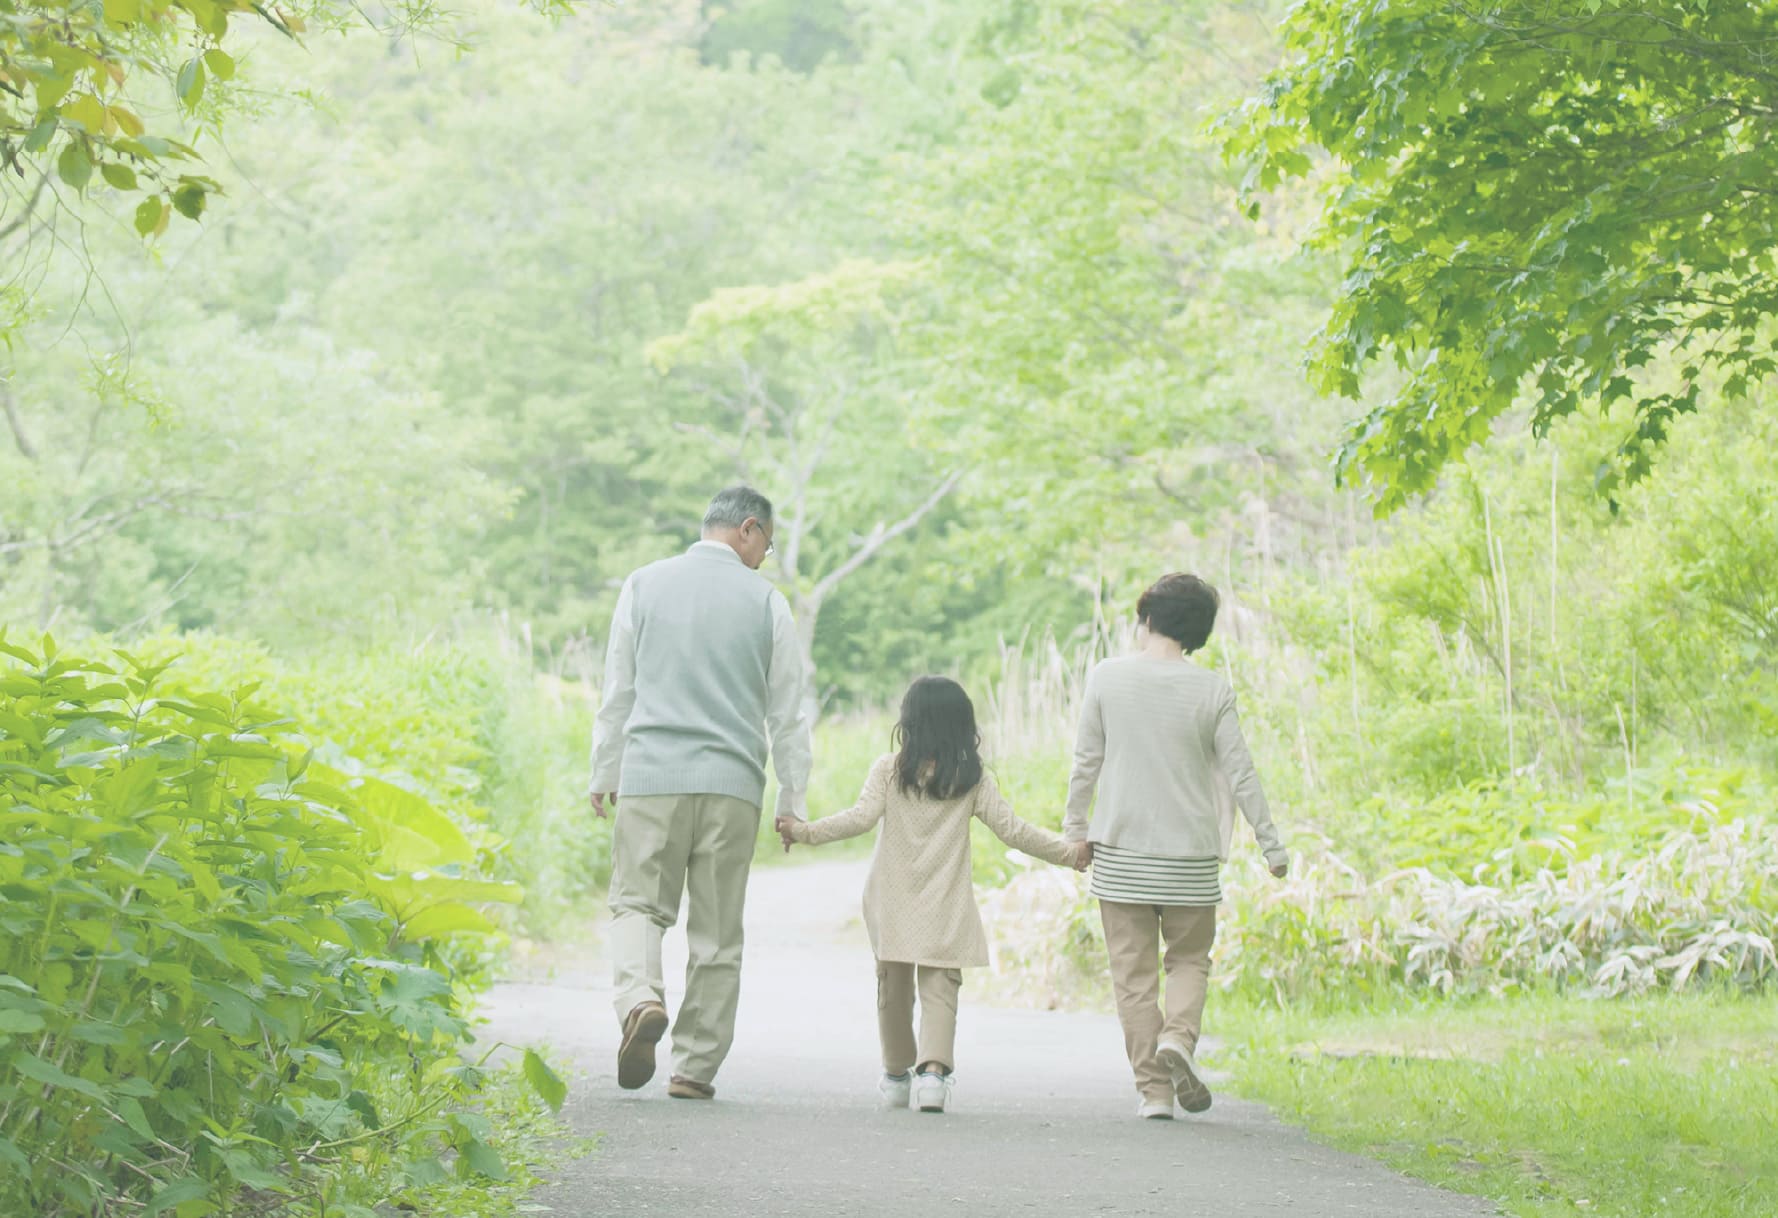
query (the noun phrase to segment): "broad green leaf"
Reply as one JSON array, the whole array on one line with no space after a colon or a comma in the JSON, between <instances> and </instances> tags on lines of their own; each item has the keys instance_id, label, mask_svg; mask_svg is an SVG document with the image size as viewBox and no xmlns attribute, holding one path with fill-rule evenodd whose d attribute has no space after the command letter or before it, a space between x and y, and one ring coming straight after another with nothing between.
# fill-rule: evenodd
<instances>
[{"instance_id":1,"label":"broad green leaf","mask_svg":"<svg viewBox=\"0 0 1778 1218\"><path fill-rule=\"evenodd\" d=\"M85 93L62 107L62 116L77 122L90 134L101 134L106 126L107 108L97 97L90 93Z\"/></svg>"},{"instance_id":2,"label":"broad green leaf","mask_svg":"<svg viewBox=\"0 0 1778 1218\"><path fill-rule=\"evenodd\" d=\"M68 185L78 191L84 190L93 175L93 166L83 145L79 140L72 140L63 150L57 163L58 176Z\"/></svg>"},{"instance_id":3,"label":"broad green leaf","mask_svg":"<svg viewBox=\"0 0 1778 1218\"><path fill-rule=\"evenodd\" d=\"M432 874L421 874L414 876L399 876L388 881L387 888L389 893L405 911L412 913L437 904L454 901L476 903L515 904L523 900L524 891L520 886L502 882L468 879Z\"/></svg>"},{"instance_id":4,"label":"broad green leaf","mask_svg":"<svg viewBox=\"0 0 1778 1218\"><path fill-rule=\"evenodd\" d=\"M188 1202L201 1200L207 1198L211 1190L208 1182L194 1177L177 1181L164 1187L156 1193L144 1211L144 1218L153 1218Z\"/></svg>"},{"instance_id":5,"label":"broad green leaf","mask_svg":"<svg viewBox=\"0 0 1778 1218\"><path fill-rule=\"evenodd\" d=\"M202 98L206 83L206 71L200 58L192 58L183 65L178 74L176 84L177 96L188 109L197 107Z\"/></svg>"},{"instance_id":6,"label":"broad green leaf","mask_svg":"<svg viewBox=\"0 0 1778 1218\"><path fill-rule=\"evenodd\" d=\"M107 183L120 191L135 191L138 187L138 179L133 169L119 162L106 162L101 167L101 173Z\"/></svg>"},{"instance_id":7,"label":"broad green leaf","mask_svg":"<svg viewBox=\"0 0 1778 1218\"><path fill-rule=\"evenodd\" d=\"M212 49L203 54L204 61L215 78L221 81L229 81L234 77L236 69L235 61L228 53L220 49Z\"/></svg>"},{"instance_id":8,"label":"broad green leaf","mask_svg":"<svg viewBox=\"0 0 1778 1218\"><path fill-rule=\"evenodd\" d=\"M108 1098L106 1091L95 1083L68 1074L57 1066L29 1052L17 1052L12 1057L10 1063L18 1073L40 1083L77 1092L104 1103Z\"/></svg>"},{"instance_id":9,"label":"broad green leaf","mask_svg":"<svg viewBox=\"0 0 1778 1218\"><path fill-rule=\"evenodd\" d=\"M153 1129L139 1100L127 1096L118 1100L116 1107L118 1113L131 1130L146 1140L152 1140L155 1136Z\"/></svg>"},{"instance_id":10,"label":"broad green leaf","mask_svg":"<svg viewBox=\"0 0 1778 1218\"><path fill-rule=\"evenodd\" d=\"M16 1009L0 1008L0 1034L25 1034L41 1031L45 1025L41 1017L37 1014Z\"/></svg>"},{"instance_id":11,"label":"broad green leaf","mask_svg":"<svg viewBox=\"0 0 1778 1218\"><path fill-rule=\"evenodd\" d=\"M206 741L205 750L212 757L264 760L281 760L285 754L278 747L263 741L244 740L216 737Z\"/></svg>"},{"instance_id":12,"label":"broad green leaf","mask_svg":"<svg viewBox=\"0 0 1778 1218\"><path fill-rule=\"evenodd\" d=\"M36 77L35 85L35 98L39 112L45 111L55 108L72 88L75 81L75 69L71 66L64 66L58 71L46 72Z\"/></svg>"},{"instance_id":13,"label":"broad green leaf","mask_svg":"<svg viewBox=\"0 0 1778 1218\"><path fill-rule=\"evenodd\" d=\"M451 819L422 797L380 779L364 777L352 790L359 805L374 817L420 836L431 848L432 857L417 860L415 865L431 865L472 862L475 856L474 848L462 831Z\"/></svg>"},{"instance_id":14,"label":"broad green leaf","mask_svg":"<svg viewBox=\"0 0 1778 1218\"><path fill-rule=\"evenodd\" d=\"M405 1174L410 1182L417 1188L428 1188L444 1182L448 1179L448 1174L437 1158L428 1156L410 1162L404 1169Z\"/></svg>"},{"instance_id":15,"label":"broad green leaf","mask_svg":"<svg viewBox=\"0 0 1778 1218\"><path fill-rule=\"evenodd\" d=\"M447 902L424 909L403 925L403 935L411 941L460 933L489 934L497 928L480 912L468 906L455 902Z\"/></svg>"},{"instance_id":16,"label":"broad green leaf","mask_svg":"<svg viewBox=\"0 0 1778 1218\"><path fill-rule=\"evenodd\" d=\"M473 1174L497 1180L507 1179L507 1171L501 1158L494 1149L478 1138L471 1137L460 1149L460 1174L467 1175Z\"/></svg>"},{"instance_id":17,"label":"broad green leaf","mask_svg":"<svg viewBox=\"0 0 1778 1218\"><path fill-rule=\"evenodd\" d=\"M70 1031L75 1038L85 1043L108 1046L119 1046L128 1043L129 1035L126 1029L114 1023L86 1020L82 1020L74 1025Z\"/></svg>"},{"instance_id":18,"label":"broad green leaf","mask_svg":"<svg viewBox=\"0 0 1778 1218\"><path fill-rule=\"evenodd\" d=\"M164 205L160 197L152 196L141 201L135 212L134 224L137 232L145 237L156 231L162 219L164 209Z\"/></svg>"},{"instance_id":19,"label":"broad green leaf","mask_svg":"<svg viewBox=\"0 0 1778 1218\"><path fill-rule=\"evenodd\" d=\"M191 220L198 220L204 211L208 196L202 188L192 185L182 185L174 191L172 198L175 209L182 215ZM272 752L277 755L276 750Z\"/></svg>"},{"instance_id":20,"label":"broad green leaf","mask_svg":"<svg viewBox=\"0 0 1778 1218\"><path fill-rule=\"evenodd\" d=\"M121 26L137 22L140 17L140 0L104 0L103 8L106 20L112 24Z\"/></svg>"},{"instance_id":21,"label":"broad green leaf","mask_svg":"<svg viewBox=\"0 0 1778 1218\"><path fill-rule=\"evenodd\" d=\"M366 1129L374 1131L381 1128L382 1122L371 1097L362 1090L355 1090L347 1097L346 1104L349 1109L359 1115Z\"/></svg>"},{"instance_id":22,"label":"broad green leaf","mask_svg":"<svg viewBox=\"0 0 1778 1218\"><path fill-rule=\"evenodd\" d=\"M526 1079L553 1112L559 1111L566 1098L567 1089L565 1084L535 1051L528 1049L524 1053L523 1068Z\"/></svg>"},{"instance_id":23,"label":"broad green leaf","mask_svg":"<svg viewBox=\"0 0 1778 1218\"><path fill-rule=\"evenodd\" d=\"M35 153L43 151L49 144L59 126L59 119L54 115L48 115L38 121L24 142L23 149L26 153Z\"/></svg>"},{"instance_id":24,"label":"broad green leaf","mask_svg":"<svg viewBox=\"0 0 1778 1218\"><path fill-rule=\"evenodd\" d=\"M203 0L189 0L200 28L217 39L226 37L228 30L228 10L219 3L208 3Z\"/></svg>"},{"instance_id":25,"label":"broad green leaf","mask_svg":"<svg viewBox=\"0 0 1778 1218\"><path fill-rule=\"evenodd\" d=\"M142 121L131 109L118 105L111 105L109 109L110 117L125 135L134 138L140 138L144 133L145 127Z\"/></svg>"}]
</instances>

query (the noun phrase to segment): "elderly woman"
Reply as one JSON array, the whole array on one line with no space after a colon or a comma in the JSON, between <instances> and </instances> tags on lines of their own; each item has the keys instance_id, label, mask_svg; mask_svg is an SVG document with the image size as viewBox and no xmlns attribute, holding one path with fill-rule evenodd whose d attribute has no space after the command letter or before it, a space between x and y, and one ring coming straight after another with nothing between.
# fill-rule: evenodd
<instances>
[{"instance_id":1,"label":"elderly woman","mask_svg":"<svg viewBox=\"0 0 1778 1218\"><path fill-rule=\"evenodd\" d=\"M1144 1119L1173 1119L1175 1098L1188 1113L1206 1111L1212 1099L1194 1058L1207 994L1210 956L1229 836L1223 812L1228 790L1251 825L1274 877L1287 874L1288 854L1278 835L1239 724L1232 688L1223 676L1189 659L1211 635L1219 603L1215 589L1192 574L1169 574L1150 587L1137 603L1142 645L1136 654L1104 661L1090 673L1080 718L1064 835L1092 864L1091 890L1100 906L1119 1015ZM1160 1005L1159 974L1164 952L1167 1008Z\"/></svg>"}]
</instances>

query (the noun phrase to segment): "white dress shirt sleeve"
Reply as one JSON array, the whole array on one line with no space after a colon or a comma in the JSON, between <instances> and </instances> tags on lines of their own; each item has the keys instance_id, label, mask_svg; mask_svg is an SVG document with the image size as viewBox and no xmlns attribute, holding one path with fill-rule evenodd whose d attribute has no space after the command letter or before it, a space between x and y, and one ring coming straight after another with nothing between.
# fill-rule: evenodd
<instances>
[{"instance_id":1,"label":"white dress shirt sleeve","mask_svg":"<svg viewBox=\"0 0 1778 1218\"><path fill-rule=\"evenodd\" d=\"M773 646L768 675L768 704L767 723L771 744L771 755L779 787L775 816L801 821L806 819L806 793L812 768L811 729L806 710L804 669L794 620L784 595L774 591L771 597L773 624Z\"/></svg>"},{"instance_id":2,"label":"white dress shirt sleeve","mask_svg":"<svg viewBox=\"0 0 1778 1218\"><path fill-rule=\"evenodd\" d=\"M589 793L614 793L619 791L627 722L635 702L635 630L631 581L625 580L612 617L602 684L601 703L595 719L592 749L592 772Z\"/></svg>"}]
</instances>

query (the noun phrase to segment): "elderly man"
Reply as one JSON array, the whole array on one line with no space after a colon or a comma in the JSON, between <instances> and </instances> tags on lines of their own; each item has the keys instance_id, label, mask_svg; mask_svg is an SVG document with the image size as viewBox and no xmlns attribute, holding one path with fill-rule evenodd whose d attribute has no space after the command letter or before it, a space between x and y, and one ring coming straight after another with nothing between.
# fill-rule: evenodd
<instances>
[{"instance_id":1,"label":"elderly man","mask_svg":"<svg viewBox=\"0 0 1778 1218\"><path fill-rule=\"evenodd\" d=\"M719 492L705 514L701 539L685 553L636 570L624 584L613 618L593 747L592 805L602 819L616 806L610 898L615 1005L624 1032L618 1059L618 1085L634 1091L655 1074L655 1047L668 1028L661 950L663 934L677 920L682 891L689 890L687 933L690 952L684 1000L673 1028L673 1073L667 1093L681 1099L713 1099L714 1079L732 1044L739 992L745 894L761 813L769 748L779 783L776 817L805 819L803 800L811 765L810 727L802 709L804 676L793 622L786 599L757 571L773 550L773 509L768 499L746 486Z\"/></svg>"}]
</instances>

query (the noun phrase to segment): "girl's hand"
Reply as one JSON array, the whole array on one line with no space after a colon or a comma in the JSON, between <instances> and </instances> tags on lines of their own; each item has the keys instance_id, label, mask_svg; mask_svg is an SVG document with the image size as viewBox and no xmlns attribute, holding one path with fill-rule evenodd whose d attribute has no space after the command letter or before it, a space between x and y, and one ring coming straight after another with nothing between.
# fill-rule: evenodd
<instances>
[{"instance_id":1,"label":"girl's hand","mask_svg":"<svg viewBox=\"0 0 1778 1218\"><path fill-rule=\"evenodd\" d=\"M1087 870L1092 861L1093 853L1093 847L1091 841L1083 841L1075 845L1072 866L1076 871L1083 872Z\"/></svg>"}]
</instances>

